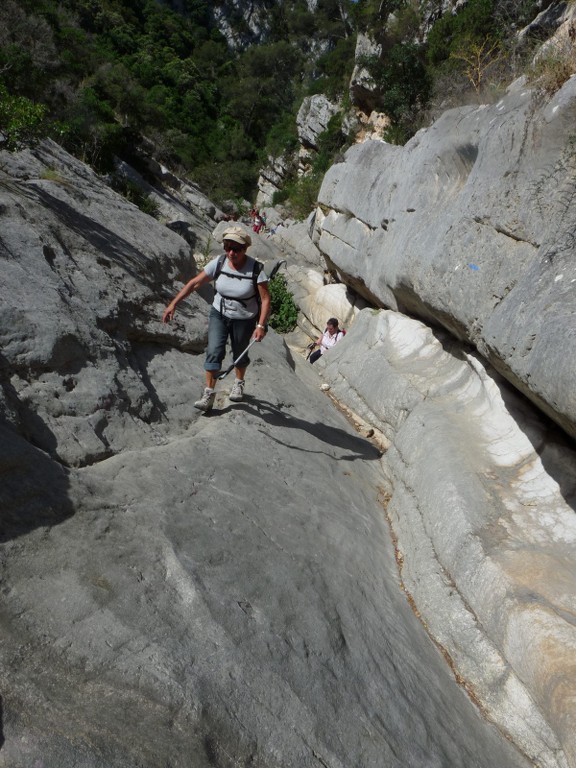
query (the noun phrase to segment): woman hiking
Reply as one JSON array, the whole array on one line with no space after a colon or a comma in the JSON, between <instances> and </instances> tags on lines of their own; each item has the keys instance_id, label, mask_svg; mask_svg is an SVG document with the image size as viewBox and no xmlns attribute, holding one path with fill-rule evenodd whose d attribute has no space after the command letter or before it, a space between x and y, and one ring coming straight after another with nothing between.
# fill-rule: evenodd
<instances>
[{"instance_id":1,"label":"woman hiking","mask_svg":"<svg viewBox=\"0 0 576 768\"><path fill-rule=\"evenodd\" d=\"M166 323L173 319L177 305L191 293L210 281L214 281L215 293L209 316L208 339L204 367L206 374L206 384L201 398L194 403L195 407L204 412L210 411L214 405L216 380L221 369L228 339L231 343L233 360L237 360L252 338L259 342L265 337L270 309L270 296L268 288L268 278L262 268L262 264L251 257L246 252L251 243L250 235L240 227L234 226L226 229L223 233L224 254L211 260L197 276L191 279L168 305L164 311L162 320ZM247 353L235 368L235 381L229 396L230 401L239 402L244 398L245 373L250 361Z\"/></svg>"}]
</instances>

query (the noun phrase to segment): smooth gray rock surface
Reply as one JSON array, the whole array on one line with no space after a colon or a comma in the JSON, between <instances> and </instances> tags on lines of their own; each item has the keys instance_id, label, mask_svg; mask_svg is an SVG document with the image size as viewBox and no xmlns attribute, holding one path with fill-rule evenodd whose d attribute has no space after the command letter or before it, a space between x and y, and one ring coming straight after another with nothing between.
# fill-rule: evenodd
<instances>
[{"instance_id":1,"label":"smooth gray rock surface","mask_svg":"<svg viewBox=\"0 0 576 768\"><path fill-rule=\"evenodd\" d=\"M69 474L60 500L73 506L74 514L51 528L40 527L8 542L4 549L1 665L5 744L0 753L0 766L22 768L40 761L46 766L231 766L240 762L260 766L528 766L528 762L479 715L424 631L401 590L382 504L379 453L368 441L356 435L323 394L298 379L279 339L269 338L253 368L247 401L233 407L219 399L216 414L194 418L187 431L163 445L132 450Z\"/></svg>"},{"instance_id":2,"label":"smooth gray rock surface","mask_svg":"<svg viewBox=\"0 0 576 768\"><path fill-rule=\"evenodd\" d=\"M162 308L176 291L176 280L187 281L197 270L187 242L106 187L88 168L49 142L34 152L2 156L3 182L0 191L3 266L0 329L2 383L0 414L33 444L66 465L77 466L97 461L127 448L162 442L170 403L159 401L147 368L153 364L149 345L159 342L173 344L200 352L204 347L206 336L205 301L195 294L188 302L169 331L160 321Z\"/></svg>"},{"instance_id":3,"label":"smooth gray rock surface","mask_svg":"<svg viewBox=\"0 0 576 768\"><path fill-rule=\"evenodd\" d=\"M490 363L570 435L576 437L576 400L573 395L576 366L574 225L573 221L574 165L573 130L576 113L576 78L571 78L553 97L546 101L518 81L498 104L464 107L446 112L434 125L418 133L403 148L372 140L349 149L343 162L330 168L321 187L314 241L345 281L378 306L402 310L450 331L457 339L473 344Z\"/></svg>"},{"instance_id":4,"label":"smooth gray rock surface","mask_svg":"<svg viewBox=\"0 0 576 768\"><path fill-rule=\"evenodd\" d=\"M191 405L200 389L208 303L205 296L190 296L169 327L159 323L164 304L195 269L187 242L110 191L97 176L49 143L35 151L3 157L0 184L1 334L0 488L2 595L0 614L0 764L4 768L197 768L232 765L349 768L382 767L526 768L531 762L482 716L428 635L400 581L385 507L391 489L378 447L355 431L319 388L317 373L294 359L274 332L255 350L244 403L228 404L229 379L222 381L213 414L200 416Z\"/></svg>"}]
</instances>

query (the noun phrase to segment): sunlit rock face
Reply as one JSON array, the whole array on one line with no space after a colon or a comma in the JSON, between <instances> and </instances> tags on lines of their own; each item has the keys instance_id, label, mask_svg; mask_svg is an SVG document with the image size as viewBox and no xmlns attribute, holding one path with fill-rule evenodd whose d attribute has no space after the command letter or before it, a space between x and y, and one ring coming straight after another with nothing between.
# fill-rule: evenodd
<instances>
[{"instance_id":1,"label":"sunlit rock face","mask_svg":"<svg viewBox=\"0 0 576 768\"><path fill-rule=\"evenodd\" d=\"M327 315L339 315L349 333L312 367L294 356L272 331L252 355L245 402L229 403L230 380L219 383L214 413L202 417L192 405L203 384L202 353L206 342L208 294L190 296L168 327L159 321L166 302L196 270L189 238L145 215L52 143L15 155L1 155L0 328L0 527L3 591L0 625L0 767L112 768L251 765L256 768L370 765L572 768L576 766L573 596L576 592L575 459L573 444L527 400L526 395L570 433L570 391L573 369L573 281L570 227L572 90L571 84L544 107L519 87L495 107L454 111L402 148L369 141L328 173L310 241L310 221L254 237L253 253L263 260L283 258L309 331L321 330ZM209 228L211 208L201 204L185 224ZM210 228L216 244L225 224Z\"/></svg>"},{"instance_id":2,"label":"sunlit rock face","mask_svg":"<svg viewBox=\"0 0 576 768\"><path fill-rule=\"evenodd\" d=\"M576 401L572 395L576 369L576 336L572 319L576 309L574 243L570 213L573 188L573 147L571 139L576 111L576 82L573 77L548 101L541 100L519 81L497 105L451 109L429 128L422 130L402 148L371 140L349 149L343 162L329 169L320 192L315 242L343 279L373 303L409 312L449 330L455 337L474 345L480 353L570 435L576 436Z\"/></svg>"},{"instance_id":3,"label":"sunlit rock face","mask_svg":"<svg viewBox=\"0 0 576 768\"><path fill-rule=\"evenodd\" d=\"M3 294L0 315L3 366L6 371L0 390L0 410L10 425L48 455L66 466L83 466L137 446L156 443L164 430L166 404L160 404L151 384L151 349L167 337L159 317L163 299L174 291L174 281L192 278L196 268L188 242L108 188L91 170L49 141L33 152L3 156L3 170L11 182L2 191ZM203 299L195 295L181 314L190 321L185 325L179 320L173 330L174 337L189 350L203 350L206 336L205 320L197 311Z\"/></svg>"},{"instance_id":4,"label":"sunlit rock face","mask_svg":"<svg viewBox=\"0 0 576 768\"><path fill-rule=\"evenodd\" d=\"M301 145L309 149L318 149L317 142L318 137L328 126L330 119L339 110L339 105L330 101L326 96L320 94L304 98L302 104L298 112L296 121L298 130L298 135Z\"/></svg>"},{"instance_id":5,"label":"sunlit rock face","mask_svg":"<svg viewBox=\"0 0 576 768\"><path fill-rule=\"evenodd\" d=\"M386 464L393 490L387 511L394 533L403 586L415 602L426 625L490 718L497 722L538 766L576 766L576 678L573 661L576 650L576 633L572 620L576 587L576 452L572 443L565 439L472 350L467 350L447 334L392 310L376 312L367 309L360 313L344 339L314 365L333 396L379 433L387 447Z\"/></svg>"}]
</instances>

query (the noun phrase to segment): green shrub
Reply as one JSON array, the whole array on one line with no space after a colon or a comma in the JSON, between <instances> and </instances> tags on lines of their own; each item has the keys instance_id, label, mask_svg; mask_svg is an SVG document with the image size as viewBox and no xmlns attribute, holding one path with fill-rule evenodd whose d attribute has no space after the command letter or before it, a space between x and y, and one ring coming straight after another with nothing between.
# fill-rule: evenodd
<instances>
[{"instance_id":1,"label":"green shrub","mask_svg":"<svg viewBox=\"0 0 576 768\"><path fill-rule=\"evenodd\" d=\"M331 117L327 127L317 138L318 151L313 160L313 172L320 174L325 173L332 164L336 155L342 150L346 142L346 137L342 134L343 113L337 113Z\"/></svg>"},{"instance_id":2,"label":"green shrub","mask_svg":"<svg viewBox=\"0 0 576 768\"><path fill-rule=\"evenodd\" d=\"M269 287L271 299L271 311L269 323L272 328L280 333L287 333L293 330L296 325L298 313L298 309L290 292L287 287L286 280L283 275L277 274L269 283Z\"/></svg>"},{"instance_id":3,"label":"green shrub","mask_svg":"<svg viewBox=\"0 0 576 768\"><path fill-rule=\"evenodd\" d=\"M267 136L266 153L276 157L295 150L298 146L298 136L295 116L292 112L288 112L272 127Z\"/></svg>"},{"instance_id":4,"label":"green shrub","mask_svg":"<svg viewBox=\"0 0 576 768\"><path fill-rule=\"evenodd\" d=\"M11 96L4 85L0 84L0 147L13 151L34 143L47 134L46 116L46 107L41 104L35 104L27 98L20 96Z\"/></svg>"},{"instance_id":5,"label":"green shrub","mask_svg":"<svg viewBox=\"0 0 576 768\"><path fill-rule=\"evenodd\" d=\"M412 43L395 43L383 58L371 57L366 57L364 63L375 82L381 94L378 107L387 114L393 122L397 124L404 121L406 116L417 106L425 106L429 99L432 85L430 76L424 63L422 46Z\"/></svg>"},{"instance_id":6,"label":"green shrub","mask_svg":"<svg viewBox=\"0 0 576 768\"><path fill-rule=\"evenodd\" d=\"M355 37L351 36L346 38L339 39L333 47L319 58L317 64L318 75L310 84L309 93L324 93L331 99L337 99L347 92L354 64Z\"/></svg>"},{"instance_id":7,"label":"green shrub","mask_svg":"<svg viewBox=\"0 0 576 768\"><path fill-rule=\"evenodd\" d=\"M487 39L494 41L497 37L497 26L494 14L495 0L469 0L456 14L446 13L434 23L428 35L427 48L428 61L433 65L437 65L449 58L454 51L471 42L481 42Z\"/></svg>"},{"instance_id":8,"label":"green shrub","mask_svg":"<svg viewBox=\"0 0 576 768\"><path fill-rule=\"evenodd\" d=\"M312 172L308 175L300 177L294 182L286 184L285 189L288 193L288 204L291 212L294 217L300 220L305 220L315 208L317 204L318 195L324 174Z\"/></svg>"},{"instance_id":9,"label":"green shrub","mask_svg":"<svg viewBox=\"0 0 576 768\"><path fill-rule=\"evenodd\" d=\"M272 207L286 202L289 197L289 193L288 189L284 188L276 190L273 194L272 201Z\"/></svg>"}]
</instances>

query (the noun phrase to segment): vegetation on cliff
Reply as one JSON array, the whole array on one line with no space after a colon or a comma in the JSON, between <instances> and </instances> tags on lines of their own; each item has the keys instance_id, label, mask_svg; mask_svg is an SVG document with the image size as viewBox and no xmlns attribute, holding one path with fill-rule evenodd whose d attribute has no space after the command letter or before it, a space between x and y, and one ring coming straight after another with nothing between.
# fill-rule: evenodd
<instances>
[{"instance_id":1,"label":"vegetation on cliff","mask_svg":"<svg viewBox=\"0 0 576 768\"><path fill-rule=\"evenodd\" d=\"M153 0L4 0L0 7L0 128L5 147L13 148L48 132L69 150L101 171L111 170L116 155L139 167L140 150L151 151L162 163L192 178L214 200L253 198L258 171L269 157L296 145L294 116L305 94L324 93L346 105L358 31L364 32L379 44L381 53L362 62L372 76L375 106L390 116L389 140L402 142L422 125L431 103L462 98L465 91L478 92L497 77L496 68L518 66L517 50L512 51L512 26L529 21L537 11L534 3L517 0L470 0L456 12L438 17L424 37L422 7L410 0L319 0L312 12L305 0L263 1L258 42L251 41L246 19L228 3L186 0L163 3ZM348 139L331 124L312 173L314 183L293 184L291 195L313 196L319 177ZM216 22L215 11L224 11L235 42L224 37Z\"/></svg>"},{"instance_id":2,"label":"vegetation on cliff","mask_svg":"<svg viewBox=\"0 0 576 768\"><path fill-rule=\"evenodd\" d=\"M352 63L353 51L348 42L342 55L342 41L352 40L352 28L333 3L321 2L313 15L301 1L272 7L265 42L235 52L212 22L207 1L185 0L182 14L154 0L105 0L5 0L0 7L0 81L9 97L27 99L30 105L42 105L50 121L57 121L55 134L65 147L100 170L110 170L115 154L133 162L144 136L153 143L156 156L166 164L190 174L214 199L252 195L259 166L265 156L267 137L284 116L293 113L308 83L316 80L333 89L336 79L345 87L344 69ZM6 131L5 119L0 129ZM241 29L242 19L235 20Z\"/></svg>"}]
</instances>

